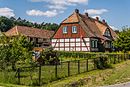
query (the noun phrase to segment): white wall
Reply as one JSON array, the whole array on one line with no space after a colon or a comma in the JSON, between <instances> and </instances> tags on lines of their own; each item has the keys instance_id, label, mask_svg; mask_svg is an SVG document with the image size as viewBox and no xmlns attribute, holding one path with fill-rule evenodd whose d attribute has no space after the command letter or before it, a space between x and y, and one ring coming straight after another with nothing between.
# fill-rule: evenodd
<instances>
[{"instance_id":1,"label":"white wall","mask_svg":"<svg viewBox=\"0 0 130 87\"><path fill-rule=\"evenodd\" d=\"M72 39L52 39L52 47L54 47L54 50L67 51L90 51L90 38L84 38L84 40L80 38L75 38L77 39L74 38L70 38Z\"/></svg>"}]
</instances>

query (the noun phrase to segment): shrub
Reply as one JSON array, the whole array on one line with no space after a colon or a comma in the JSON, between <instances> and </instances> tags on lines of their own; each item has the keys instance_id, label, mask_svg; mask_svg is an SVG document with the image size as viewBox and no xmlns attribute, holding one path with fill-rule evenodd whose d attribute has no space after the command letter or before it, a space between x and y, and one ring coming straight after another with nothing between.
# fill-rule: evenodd
<instances>
[{"instance_id":1,"label":"shrub","mask_svg":"<svg viewBox=\"0 0 130 87\"><path fill-rule=\"evenodd\" d=\"M42 54L43 64L48 64L53 65L61 63L60 62L59 56L58 52L53 50L52 48L49 48L45 50L45 52L44 50Z\"/></svg>"},{"instance_id":2,"label":"shrub","mask_svg":"<svg viewBox=\"0 0 130 87\"><path fill-rule=\"evenodd\" d=\"M110 63L109 65L108 56L106 55L98 55L96 59L94 60L95 66L96 64L97 69L101 69L110 68L112 67Z\"/></svg>"}]
</instances>

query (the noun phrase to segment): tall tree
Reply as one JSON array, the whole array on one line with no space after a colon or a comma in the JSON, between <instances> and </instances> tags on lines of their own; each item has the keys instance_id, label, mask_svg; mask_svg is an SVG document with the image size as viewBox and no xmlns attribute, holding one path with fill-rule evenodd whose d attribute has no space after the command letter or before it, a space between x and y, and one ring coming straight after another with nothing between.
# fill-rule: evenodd
<instances>
[{"instance_id":1,"label":"tall tree","mask_svg":"<svg viewBox=\"0 0 130 87\"><path fill-rule=\"evenodd\" d=\"M31 60L32 58L32 54L31 56L32 52L33 45L32 44L32 43L29 42L25 36L21 36L21 35L17 37L10 38L5 36L6 35L4 35L0 37L0 46L1 44L0 48L0 52L1 50L0 55L0 61L4 62L5 63L11 63L12 65L12 69L15 70L16 70L16 64L18 61L22 61L25 62L27 60ZM4 53L1 53L2 52Z\"/></svg>"},{"instance_id":2,"label":"tall tree","mask_svg":"<svg viewBox=\"0 0 130 87\"><path fill-rule=\"evenodd\" d=\"M8 30L13 27L13 23L9 18L2 16L0 18L0 29L2 32L6 32Z\"/></svg>"},{"instance_id":3,"label":"tall tree","mask_svg":"<svg viewBox=\"0 0 130 87\"><path fill-rule=\"evenodd\" d=\"M0 19L0 30L3 32L5 32L13 27L17 25L22 26L34 27L35 28L43 29L56 31L58 29L59 25L54 23L46 23L42 22L41 24L35 23L31 23L33 22L28 21L25 19L21 19L20 17L16 19L16 18L13 17L9 18L1 16Z\"/></svg>"},{"instance_id":4,"label":"tall tree","mask_svg":"<svg viewBox=\"0 0 130 87\"><path fill-rule=\"evenodd\" d=\"M125 52L130 51L130 28L123 28L123 30L117 35L120 37L116 38L118 39L113 42L114 44L114 45L118 51L122 51Z\"/></svg>"}]
</instances>

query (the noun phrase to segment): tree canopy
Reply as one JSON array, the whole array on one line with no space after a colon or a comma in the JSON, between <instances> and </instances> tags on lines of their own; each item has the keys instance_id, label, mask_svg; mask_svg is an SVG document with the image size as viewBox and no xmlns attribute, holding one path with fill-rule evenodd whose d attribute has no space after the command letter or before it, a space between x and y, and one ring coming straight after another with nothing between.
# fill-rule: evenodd
<instances>
[{"instance_id":1,"label":"tree canopy","mask_svg":"<svg viewBox=\"0 0 130 87\"><path fill-rule=\"evenodd\" d=\"M119 37L117 38L118 39L113 42L114 44L114 45L118 51L122 51L125 52L130 51L130 28L122 28L124 29L120 32L118 34Z\"/></svg>"},{"instance_id":2,"label":"tree canopy","mask_svg":"<svg viewBox=\"0 0 130 87\"><path fill-rule=\"evenodd\" d=\"M3 34L4 35L0 37L0 63L2 64L1 68L2 67L3 68L4 66L3 65L9 65L8 64L8 63L12 65L12 69L15 70L16 68L16 66L15 66L18 61L22 61L25 62L29 60L30 62L32 58L32 50L33 46L31 42L29 42L25 36L21 36L21 35L17 37L13 37L11 38L7 37Z\"/></svg>"},{"instance_id":3,"label":"tree canopy","mask_svg":"<svg viewBox=\"0 0 130 87\"><path fill-rule=\"evenodd\" d=\"M32 27L42 29L51 30L56 31L58 29L59 25L55 23L44 23L46 22L39 23L41 24L31 22L24 19L21 19L20 17L16 19L16 18L13 17L9 18L2 16L0 18L0 30L3 32L5 32L13 27L17 25L22 26Z\"/></svg>"}]
</instances>

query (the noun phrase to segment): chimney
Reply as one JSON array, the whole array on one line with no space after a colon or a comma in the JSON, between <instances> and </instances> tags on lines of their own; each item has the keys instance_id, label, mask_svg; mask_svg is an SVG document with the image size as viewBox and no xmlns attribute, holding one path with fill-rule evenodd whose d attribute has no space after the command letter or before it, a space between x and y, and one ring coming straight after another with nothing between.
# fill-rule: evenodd
<instances>
[{"instance_id":1,"label":"chimney","mask_svg":"<svg viewBox=\"0 0 130 87\"><path fill-rule=\"evenodd\" d=\"M99 17L96 17L96 20L99 21Z\"/></svg>"},{"instance_id":2,"label":"chimney","mask_svg":"<svg viewBox=\"0 0 130 87\"><path fill-rule=\"evenodd\" d=\"M86 17L88 18L89 17L88 13L85 13Z\"/></svg>"},{"instance_id":3,"label":"chimney","mask_svg":"<svg viewBox=\"0 0 130 87\"><path fill-rule=\"evenodd\" d=\"M79 10L77 9L74 10L76 11L74 12L79 13Z\"/></svg>"},{"instance_id":4,"label":"chimney","mask_svg":"<svg viewBox=\"0 0 130 87\"><path fill-rule=\"evenodd\" d=\"M104 19L102 20L103 24L106 24L106 21Z\"/></svg>"}]
</instances>

